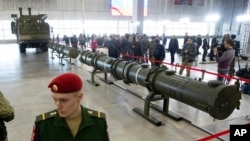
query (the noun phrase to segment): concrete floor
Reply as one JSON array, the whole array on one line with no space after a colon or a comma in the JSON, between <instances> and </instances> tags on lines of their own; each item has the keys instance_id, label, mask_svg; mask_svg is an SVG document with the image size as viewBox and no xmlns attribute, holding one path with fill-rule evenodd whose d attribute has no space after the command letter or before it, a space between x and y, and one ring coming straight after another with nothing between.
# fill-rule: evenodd
<instances>
[{"instance_id":1,"label":"concrete floor","mask_svg":"<svg viewBox=\"0 0 250 141\"><path fill-rule=\"evenodd\" d=\"M223 125L223 123L228 123L241 124L239 120L250 114L249 108L250 106L250 96L243 94L242 97L240 110L235 110L232 115L223 121L215 120L206 113L174 100L170 99L170 110L189 120L175 121L151 109L151 114L160 120L166 125L158 127L152 124L131 110L135 107L143 108L144 104L143 100L138 98L124 90L114 85L108 85L96 78L96 81L100 83L100 87L96 87L85 81L90 78L90 72L92 68L78 62L78 59L72 61L76 64L72 65L66 62L64 66L59 65L58 57L52 60L50 52L40 53L33 49L27 49L26 54L20 54L17 44L0 44L0 89L13 106L15 110L15 119L7 124L9 141L26 141L30 140L33 123L36 115L49 111L55 108L47 86L49 82L54 76L64 72L73 72L79 74L84 81L84 86L83 91L85 95L82 105L106 113L110 138L113 141L193 141L209 135L193 125L203 128L215 128L219 131L228 129L227 124ZM135 85L127 86L120 81L114 82L136 92L144 98L147 94L147 90L140 86ZM198 64L198 68L209 70L216 72L216 64ZM202 73L191 71L191 77L200 77ZM205 75L205 81L216 78L215 76ZM180 62L180 56L176 55L177 62ZM166 62L171 57L167 54ZM226 141L229 135L224 135ZM201 61L201 54L197 60ZM246 61L241 61L242 64L246 64ZM158 105L162 102L156 102Z\"/></svg>"}]
</instances>

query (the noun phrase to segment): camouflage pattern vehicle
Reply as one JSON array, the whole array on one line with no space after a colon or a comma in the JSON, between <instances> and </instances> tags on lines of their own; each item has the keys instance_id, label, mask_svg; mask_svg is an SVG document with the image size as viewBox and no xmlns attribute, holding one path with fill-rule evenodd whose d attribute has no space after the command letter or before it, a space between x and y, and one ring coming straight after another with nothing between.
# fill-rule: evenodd
<instances>
[{"instance_id":1,"label":"camouflage pattern vehicle","mask_svg":"<svg viewBox=\"0 0 250 141\"><path fill-rule=\"evenodd\" d=\"M48 44L50 41L50 28L49 24L45 22L46 17L47 19L47 14L45 14L31 15L31 8L28 8L29 15L23 15L22 12L22 8L19 8L20 15L19 18L18 18L17 14L11 14L11 18L14 20L11 22L11 26L12 34L16 34L17 38L17 43L19 44L19 48L21 53L25 53L26 52L26 48L39 48L43 51L47 51L48 49Z\"/></svg>"}]
</instances>

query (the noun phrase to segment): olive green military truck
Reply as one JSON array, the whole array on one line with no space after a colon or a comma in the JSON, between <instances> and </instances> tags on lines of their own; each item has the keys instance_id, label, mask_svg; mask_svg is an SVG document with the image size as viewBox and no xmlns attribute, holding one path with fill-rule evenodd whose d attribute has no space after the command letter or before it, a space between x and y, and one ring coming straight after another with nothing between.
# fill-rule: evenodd
<instances>
[{"instance_id":1,"label":"olive green military truck","mask_svg":"<svg viewBox=\"0 0 250 141\"><path fill-rule=\"evenodd\" d=\"M12 34L16 34L17 38L17 43L19 44L19 48L21 53L25 53L26 52L26 48L39 48L43 51L45 52L48 51L48 44L50 41L50 28L49 24L45 22L46 17L47 19L47 14L45 14L31 15L31 8L28 8L28 15L23 15L22 12L22 8L19 8L20 15L18 18L17 14L11 14L11 18L14 20L11 22L11 26Z\"/></svg>"}]
</instances>

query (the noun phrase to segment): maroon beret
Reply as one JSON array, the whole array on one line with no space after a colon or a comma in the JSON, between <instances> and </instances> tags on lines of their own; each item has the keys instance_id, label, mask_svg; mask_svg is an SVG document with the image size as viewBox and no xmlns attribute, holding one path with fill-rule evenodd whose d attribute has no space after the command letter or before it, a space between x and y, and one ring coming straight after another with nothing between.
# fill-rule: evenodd
<instances>
[{"instance_id":1,"label":"maroon beret","mask_svg":"<svg viewBox=\"0 0 250 141\"><path fill-rule=\"evenodd\" d=\"M71 93L79 91L82 89L82 84L83 86L81 78L77 75L73 73L64 73L62 74L61 74L57 76L53 79L51 81L48 86L48 88L50 88L52 92L57 93Z\"/></svg>"}]
</instances>

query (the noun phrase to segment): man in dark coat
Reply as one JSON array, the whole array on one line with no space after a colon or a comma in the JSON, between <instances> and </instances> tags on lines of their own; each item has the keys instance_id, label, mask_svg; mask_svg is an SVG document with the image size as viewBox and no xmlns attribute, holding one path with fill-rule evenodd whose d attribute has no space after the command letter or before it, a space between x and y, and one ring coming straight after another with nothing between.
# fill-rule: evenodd
<instances>
[{"instance_id":1,"label":"man in dark coat","mask_svg":"<svg viewBox=\"0 0 250 141\"><path fill-rule=\"evenodd\" d=\"M130 60L129 56L130 46L128 40L124 35L122 38L121 44L122 56L123 60L129 61Z\"/></svg>"},{"instance_id":2,"label":"man in dark coat","mask_svg":"<svg viewBox=\"0 0 250 141\"><path fill-rule=\"evenodd\" d=\"M118 41L118 37L113 36L109 37L111 38L110 42L109 40L107 45L108 49L108 56L114 58L119 58L120 53L121 49L121 44L119 40Z\"/></svg>"},{"instance_id":3,"label":"man in dark coat","mask_svg":"<svg viewBox=\"0 0 250 141\"><path fill-rule=\"evenodd\" d=\"M71 44L73 48L77 48L78 46L77 47L78 41L78 40L76 36L77 35L73 35L71 38Z\"/></svg>"},{"instance_id":4,"label":"man in dark coat","mask_svg":"<svg viewBox=\"0 0 250 141\"><path fill-rule=\"evenodd\" d=\"M203 52L202 61L206 61L205 56L206 58L207 52L207 51L209 48L209 41L210 43L209 39L209 35L205 35L207 36L203 39L203 46L202 44Z\"/></svg>"},{"instance_id":5,"label":"man in dark coat","mask_svg":"<svg viewBox=\"0 0 250 141\"><path fill-rule=\"evenodd\" d=\"M169 43L169 46L168 51L170 52L171 58L171 64L175 63L174 62L174 56L177 51L178 51L179 47L179 45L178 40L177 40L175 35L173 35Z\"/></svg>"},{"instance_id":6,"label":"man in dark coat","mask_svg":"<svg viewBox=\"0 0 250 141\"><path fill-rule=\"evenodd\" d=\"M197 54L200 54L199 49L202 44L202 39L200 34L199 33L196 39L197 47Z\"/></svg>"},{"instance_id":7,"label":"man in dark coat","mask_svg":"<svg viewBox=\"0 0 250 141\"><path fill-rule=\"evenodd\" d=\"M167 38L164 33L162 36L162 43L164 47L166 46L167 42Z\"/></svg>"},{"instance_id":8,"label":"man in dark coat","mask_svg":"<svg viewBox=\"0 0 250 141\"><path fill-rule=\"evenodd\" d=\"M186 44L189 37L187 32L186 31L184 38L183 46Z\"/></svg>"},{"instance_id":9,"label":"man in dark coat","mask_svg":"<svg viewBox=\"0 0 250 141\"><path fill-rule=\"evenodd\" d=\"M210 61L215 61L214 58L214 47L215 49L218 45L218 43L217 36L218 38L217 34L213 39L212 37L212 41L210 51Z\"/></svg>"},{"instance_id":10,"label":"man in dark coat","mask_svg":"<svg viewBox=\"0 0 250 141\"><path fill-rule=\"evenodd\" d=\"M134 60L135 60L140 63L141 63L141 60L143 56L142 47L140 41L140 39L137 35L135 38L135 41L133 42L131 47L132 47L134 54Z\"/></svg>"},{"instance_id":11,"label":"man in dark coat","mask_svg":"<svg viewBox=\"0 0 250 141\"><path fill-rule=\"evenodd\" d=\"M155 61L155 65L159 67L161 67L159 66L163 63L162 62L165 58L165 50L164 46L160 44L160 40L158 39L156 39L155 42L154 55Z\"/></svg>"},{"instance_id":12,"label":"man in dark coat","mask_svg":"<svg viewBox=\"0 0 250 141\"><path fill-rule=\"evenodd\" d=\"M65 41L66 46L69 46L69 39L66 34L65 36L64 34L63 41Z\"/></svg>"}]
</instances>

